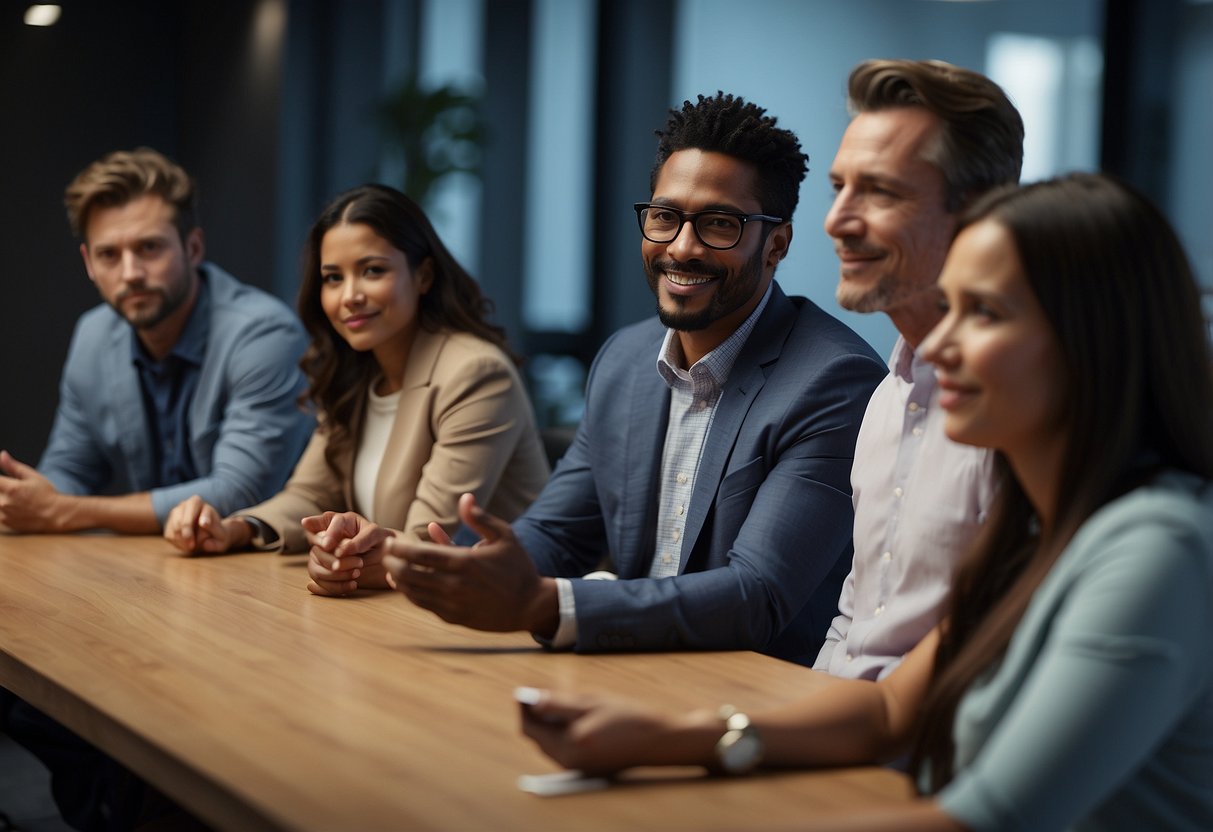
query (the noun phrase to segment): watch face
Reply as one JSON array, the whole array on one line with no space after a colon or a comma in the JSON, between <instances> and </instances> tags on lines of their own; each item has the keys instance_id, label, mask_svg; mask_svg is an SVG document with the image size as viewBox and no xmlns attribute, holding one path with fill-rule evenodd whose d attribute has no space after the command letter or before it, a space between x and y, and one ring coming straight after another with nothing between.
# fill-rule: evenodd
<instances>
[{"instance_id":1,"label":"watch face","mask_svg":"<svg viewBox=\"0 0 1213 832\"><path fill-rule=\"evenodd\" d=\"M721 763L726 770L733 773L743 773L750 770L758 763L762 748L759 738L755 732L742 732L721 751Z\"/></svg>"}]
</instances>

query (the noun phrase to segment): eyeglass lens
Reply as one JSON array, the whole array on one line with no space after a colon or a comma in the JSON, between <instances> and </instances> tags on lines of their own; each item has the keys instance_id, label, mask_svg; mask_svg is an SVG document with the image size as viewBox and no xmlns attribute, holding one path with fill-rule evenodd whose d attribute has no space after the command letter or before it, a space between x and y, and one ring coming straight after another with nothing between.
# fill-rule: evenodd
<instances>
[{"instance_id":1,"label":"eyeglass lens","mask_svg":"<svg viewBox=\"0 0 1213 832\"><path fill-rule=\"evenodd\" d=\"M739 218L725 213L704 212L694 218L693 226L701 241L708 246L720 248L729 248L736 244L741 236L743 224ZM645 235L650 241L664 243L673 241L677 236L683 223L682 215L674 211L654 206L643 210L641 219L642 229Z\"/></svg>"}]
</instances>

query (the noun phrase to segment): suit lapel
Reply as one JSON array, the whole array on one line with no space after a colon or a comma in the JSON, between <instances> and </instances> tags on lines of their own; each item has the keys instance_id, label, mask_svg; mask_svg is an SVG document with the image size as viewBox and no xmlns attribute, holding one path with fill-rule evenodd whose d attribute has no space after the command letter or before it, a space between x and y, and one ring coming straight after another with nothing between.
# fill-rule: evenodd
<instances>
[{"instance_id":1,"label":"suit lapel","mask_svg":"<svg viewBox=\"0 0 1213 832\"><path fill-rule=\"evenodd\" d=\"M391 431L377 472L374 500L374 510L376 518L383 518L380 522L398 528L403 528L409 507L398 500L402 484L398 481L401 470L399 463L408 453L409 449L400 446L408 441L413 432L402 430L397 426L404 422L428 418L428 413L421 412L419 408L426 401L426 397L416 392L431 385L442 347L450 336L447 332L431 332L419 327L408 356L399 400ZM353 505L352 475L346 479L348 505Z\"/></svg>"},{"instance_id":2,"label":"suit lapel","mask_svg":"<svg viewBox=\"0 0 1213 832\"><path fill-rule=\"evenodd\" d=\"M710 510L714 505L726 465L731 457L746 416L763 386L772 366L778 361L784 343L796 316L796 309L776 284L772 289L772 295L737 359L722 390L709 433L705 439L686 522L680 556L679 573L684 572Z\"/></svg>"}]
</instances>

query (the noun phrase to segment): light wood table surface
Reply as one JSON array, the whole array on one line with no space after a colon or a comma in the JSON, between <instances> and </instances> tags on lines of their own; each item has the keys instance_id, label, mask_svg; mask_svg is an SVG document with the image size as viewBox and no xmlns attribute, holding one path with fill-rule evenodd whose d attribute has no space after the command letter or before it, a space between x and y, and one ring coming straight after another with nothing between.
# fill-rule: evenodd
<instances>
[{"instance_id":1,"label":"light wood table surface","mask_svg":"<svg viewBox=\"0 0 1213 832\"><path fill-rule=\"evenodd\" d=\"M791 699L823 682L814 672L751 652L587 656L544 652L527 635L481 633L445 624L392 592L342 599L319 598L306 591L305 557L252 553L213 557L183 557L157 537L0 535L0 683L109 752L212 825L222 829L748 829L805 824L825 810L905 801L911 790L902 776L879 768L763 774L737 779L705 777L698 769L644 770L604 791L546 799L517 791L517 775L558 770L520 733L511 691L517 684L576 690L609 690L686 709L731 702L744 711Z\"/></svg>"}]
</instances>

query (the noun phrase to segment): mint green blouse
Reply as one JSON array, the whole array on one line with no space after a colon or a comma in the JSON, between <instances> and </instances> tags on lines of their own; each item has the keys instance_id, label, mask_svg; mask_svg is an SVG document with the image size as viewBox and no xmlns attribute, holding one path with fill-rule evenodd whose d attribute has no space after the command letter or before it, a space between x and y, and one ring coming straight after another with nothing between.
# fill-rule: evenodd
<instances>
[{"instance_id":1,"label":"mint green blouse","mask_svg":"<svg viewBox=\"0 0 1213 832\"><path fill-rule=\"evenodd\" d=\"M974 830L1213 830L1213 486L1188 475L1169 473L1103 507L1080 529L1035 595L1011 641L1004 660L964 697L956 713L956 778L937 796L943 810Z\"/></svg>"}]
</instances>

